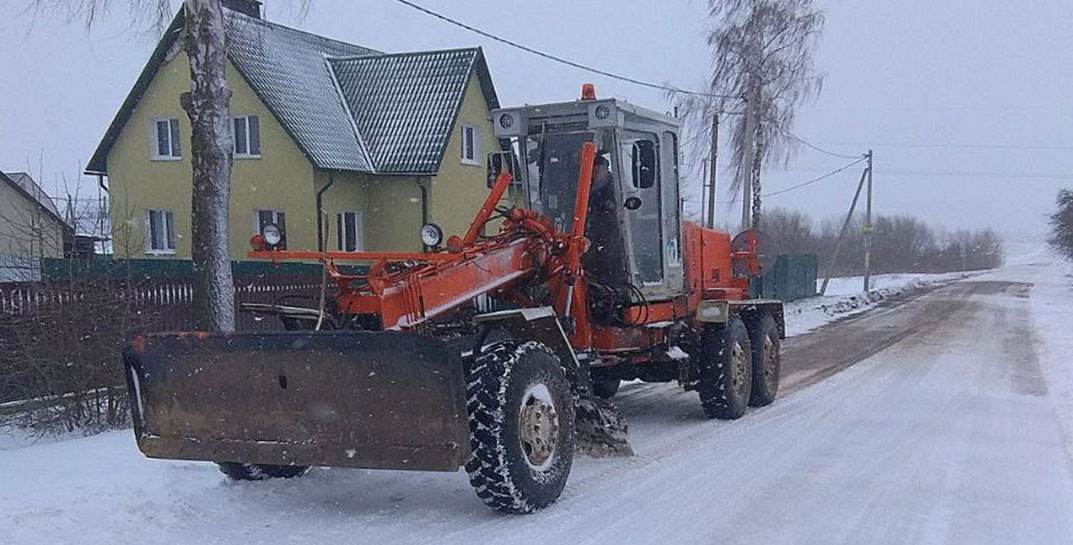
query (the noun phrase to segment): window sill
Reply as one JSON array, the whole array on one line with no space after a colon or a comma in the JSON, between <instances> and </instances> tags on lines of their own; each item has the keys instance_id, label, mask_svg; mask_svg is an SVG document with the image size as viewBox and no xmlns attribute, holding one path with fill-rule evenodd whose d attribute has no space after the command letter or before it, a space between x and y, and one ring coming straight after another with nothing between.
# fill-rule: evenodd
<instances>
[{"instance_id":1,"label":"window sill","mask_svg":"<svg viewBox=\"0 0 1073 545\"><path fill-rule=\"evenodd\" d=\"M473 159L475 160L467 159L462 159L460 164L467 166L483 166L483 165L480 161Z\"/></svg>"},{"instance_id":2,"label":"window sill","mask_svg":"<svg viewBox=\"0 0 1073 545\"><path fill-rule=\"evenodd\" d=\"M181 161L183 157L165 156L150 156L150 160L154 162L170 162Z\"/></svg>"},{"instance_id":3,"label":"window sill","mask_svg":"<svg viewBox=\"0 0 1073 545\"><path fill-rule=\"evenodd\" d=\"M234 154L233 157L236 160L258 160L263 157L260 155L238 154Z\"/></svg>"},{"instance_id":4,"label":"window sill","mask_svg":"<svg viewBox=\"0 0 1073 545\"><path fill-rule=\"evenodd\" d=\"M161 257L176 256L176 251L174 250L147 250L144 255L151 256Z\"/></svg>"}]
</instances>

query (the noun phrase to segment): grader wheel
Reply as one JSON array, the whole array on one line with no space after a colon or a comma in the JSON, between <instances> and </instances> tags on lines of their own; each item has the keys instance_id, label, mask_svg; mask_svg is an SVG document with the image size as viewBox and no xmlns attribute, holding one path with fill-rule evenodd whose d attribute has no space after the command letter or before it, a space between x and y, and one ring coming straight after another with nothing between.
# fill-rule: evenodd
<instances>
[{"instance_id":1,"label":"grader wheel","mask_svg":"<svg viewBox=\"0 0 1073 545\"><path fill-rule=\"evenodd\" d=\"M505 341L486 346L469 371L467 397L472 454L465 466L477 495L486 505L505 513L531 513L554 503L563 491L571 468L575 449L574 406L570 386L556 356L543 343Z\"/></svg>"},{"instance_id":2,"label":"grader wheel","mask_svg":"<svg viewBox=\"0 0 1073 545\"><path fill-rule=\"evenodd\" d=\"M699 381L697 388L704 410L709 418L736 419L744 415L750 401L753 380L752 361L752 350L749 335L744 323L738 316L732 316L727 323L720 326L709 326L702 332L701 345L701 357L699 363Z\"/></svg>"}]
</instances>

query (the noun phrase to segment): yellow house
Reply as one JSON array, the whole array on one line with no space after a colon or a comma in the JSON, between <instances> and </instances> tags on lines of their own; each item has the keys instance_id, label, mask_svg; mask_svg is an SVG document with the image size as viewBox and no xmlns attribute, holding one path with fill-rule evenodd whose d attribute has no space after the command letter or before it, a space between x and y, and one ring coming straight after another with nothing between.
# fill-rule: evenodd
<instances>
[{"instance_id":1,"label":"yellow house","mask_svg":"<svg viewBox=\"0 0 1073 545\"><path fill-rule=\"evenodd\" d=\"M419 226L428 222L439 224L447 235L463 233L487 190L484 156L500 147L491 128L489 111L499 105L482 51L475 48L388 54L318 36L260 19L259 1L229 0L225 10L234 156L230 208L230 245L233 259L243 260L250 237L268 222L281 225L288 249L317 249L323 232L324 249L420 251ZM180 43L184 20L181 10L162 38L88 164L86 174L108 176L115 254L127 257L190 258L191 163L189 153L190 123L180 105L180 95L189 89L189 65Z\"/></svg>"}]
</instances>

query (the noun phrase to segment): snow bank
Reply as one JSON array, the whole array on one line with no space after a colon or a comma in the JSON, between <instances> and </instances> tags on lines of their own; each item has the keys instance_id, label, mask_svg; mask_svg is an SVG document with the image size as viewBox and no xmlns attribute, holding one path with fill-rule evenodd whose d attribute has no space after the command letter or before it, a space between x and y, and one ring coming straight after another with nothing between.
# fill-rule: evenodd
<instances>
[{"instance_id":1,"label":"snow bank","mask_svg":"<svg viewBox=\"0 0 1073 545\"><path fill-rule=\"evenodd\" d=\"M1021 281L1033 283L1030 293L1030 307L1037 338L1041 341L1039 349L1042 370L1046 376L1052 402L1066 442L1066 451L1073 454L1073 329L1068 325L1073 314L1073 265L1063 262L1059 257L1041 252L1033 259L1025 259L1022 266L1017 267Z\"/></svg>"},{"instance_id":2,"label":"snow bank","mask_svg":"<svg viewBox=\"0 0 1073 545\"><path fill-rule=\"evenodd\" d=\"M863 276L835 278L831 279L825 296L819 296L787 303L785 307L786 331L787 336L800 335L838 319L865 311L892 297L954 281L970 276L976 273L947 273L943 274L894 274L874 275L871 280L871 291L866 295L863 291ZM817 280L817 292L822 284L822 280Z\"/></svg>"}]
</instances>

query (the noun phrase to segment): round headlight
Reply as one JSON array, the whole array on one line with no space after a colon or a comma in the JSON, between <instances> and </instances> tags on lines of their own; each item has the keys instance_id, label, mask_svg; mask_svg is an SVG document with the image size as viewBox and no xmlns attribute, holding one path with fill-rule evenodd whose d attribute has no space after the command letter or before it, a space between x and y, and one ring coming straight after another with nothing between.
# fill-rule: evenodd
<instances>
[{"instance_id":1,"label":"round headlight","mask_svg":"<svg viewBox=\"0 0 1073 545\"><path fill-rule=\"evenodd\" d=\"M282 240L282 232L277 224L266 224L262 229L261 234L266 244L271 247L279 245Z\"/></svg>"},{"instance_id":2,"label":"round headlight","mask_svg":"<svg viewBox=\"0 0 1073 545\"><path fill-rule=\"evenodd\" d=\"M504 113L499 118L499 123L502 128L507 129L511 128L514 123L514 119L512 115L508 113Z\"/></svg>"},{"instance_id":3,"label":"round headlight","mask_svg":"<svg viewBox=\"0 0 1073 545\"><path fill-rule=\"evenodd\" d=\"M431 223L421 226L420 235L422 242L425 246L432 247L439 246L443 238L443 231L438 225Z\"/></svg>"},{"instance_id":4,"label":"round headlight","mask_svg":"<svg viewBox=\"0 0 1073 545\"><path fill-rule=\"evenodd\" d=\"M599 105L595 110L594 114L597 119L602 120L607 119L610 115L610 108L606 105Z\"/></svg>"}]
</instances>

